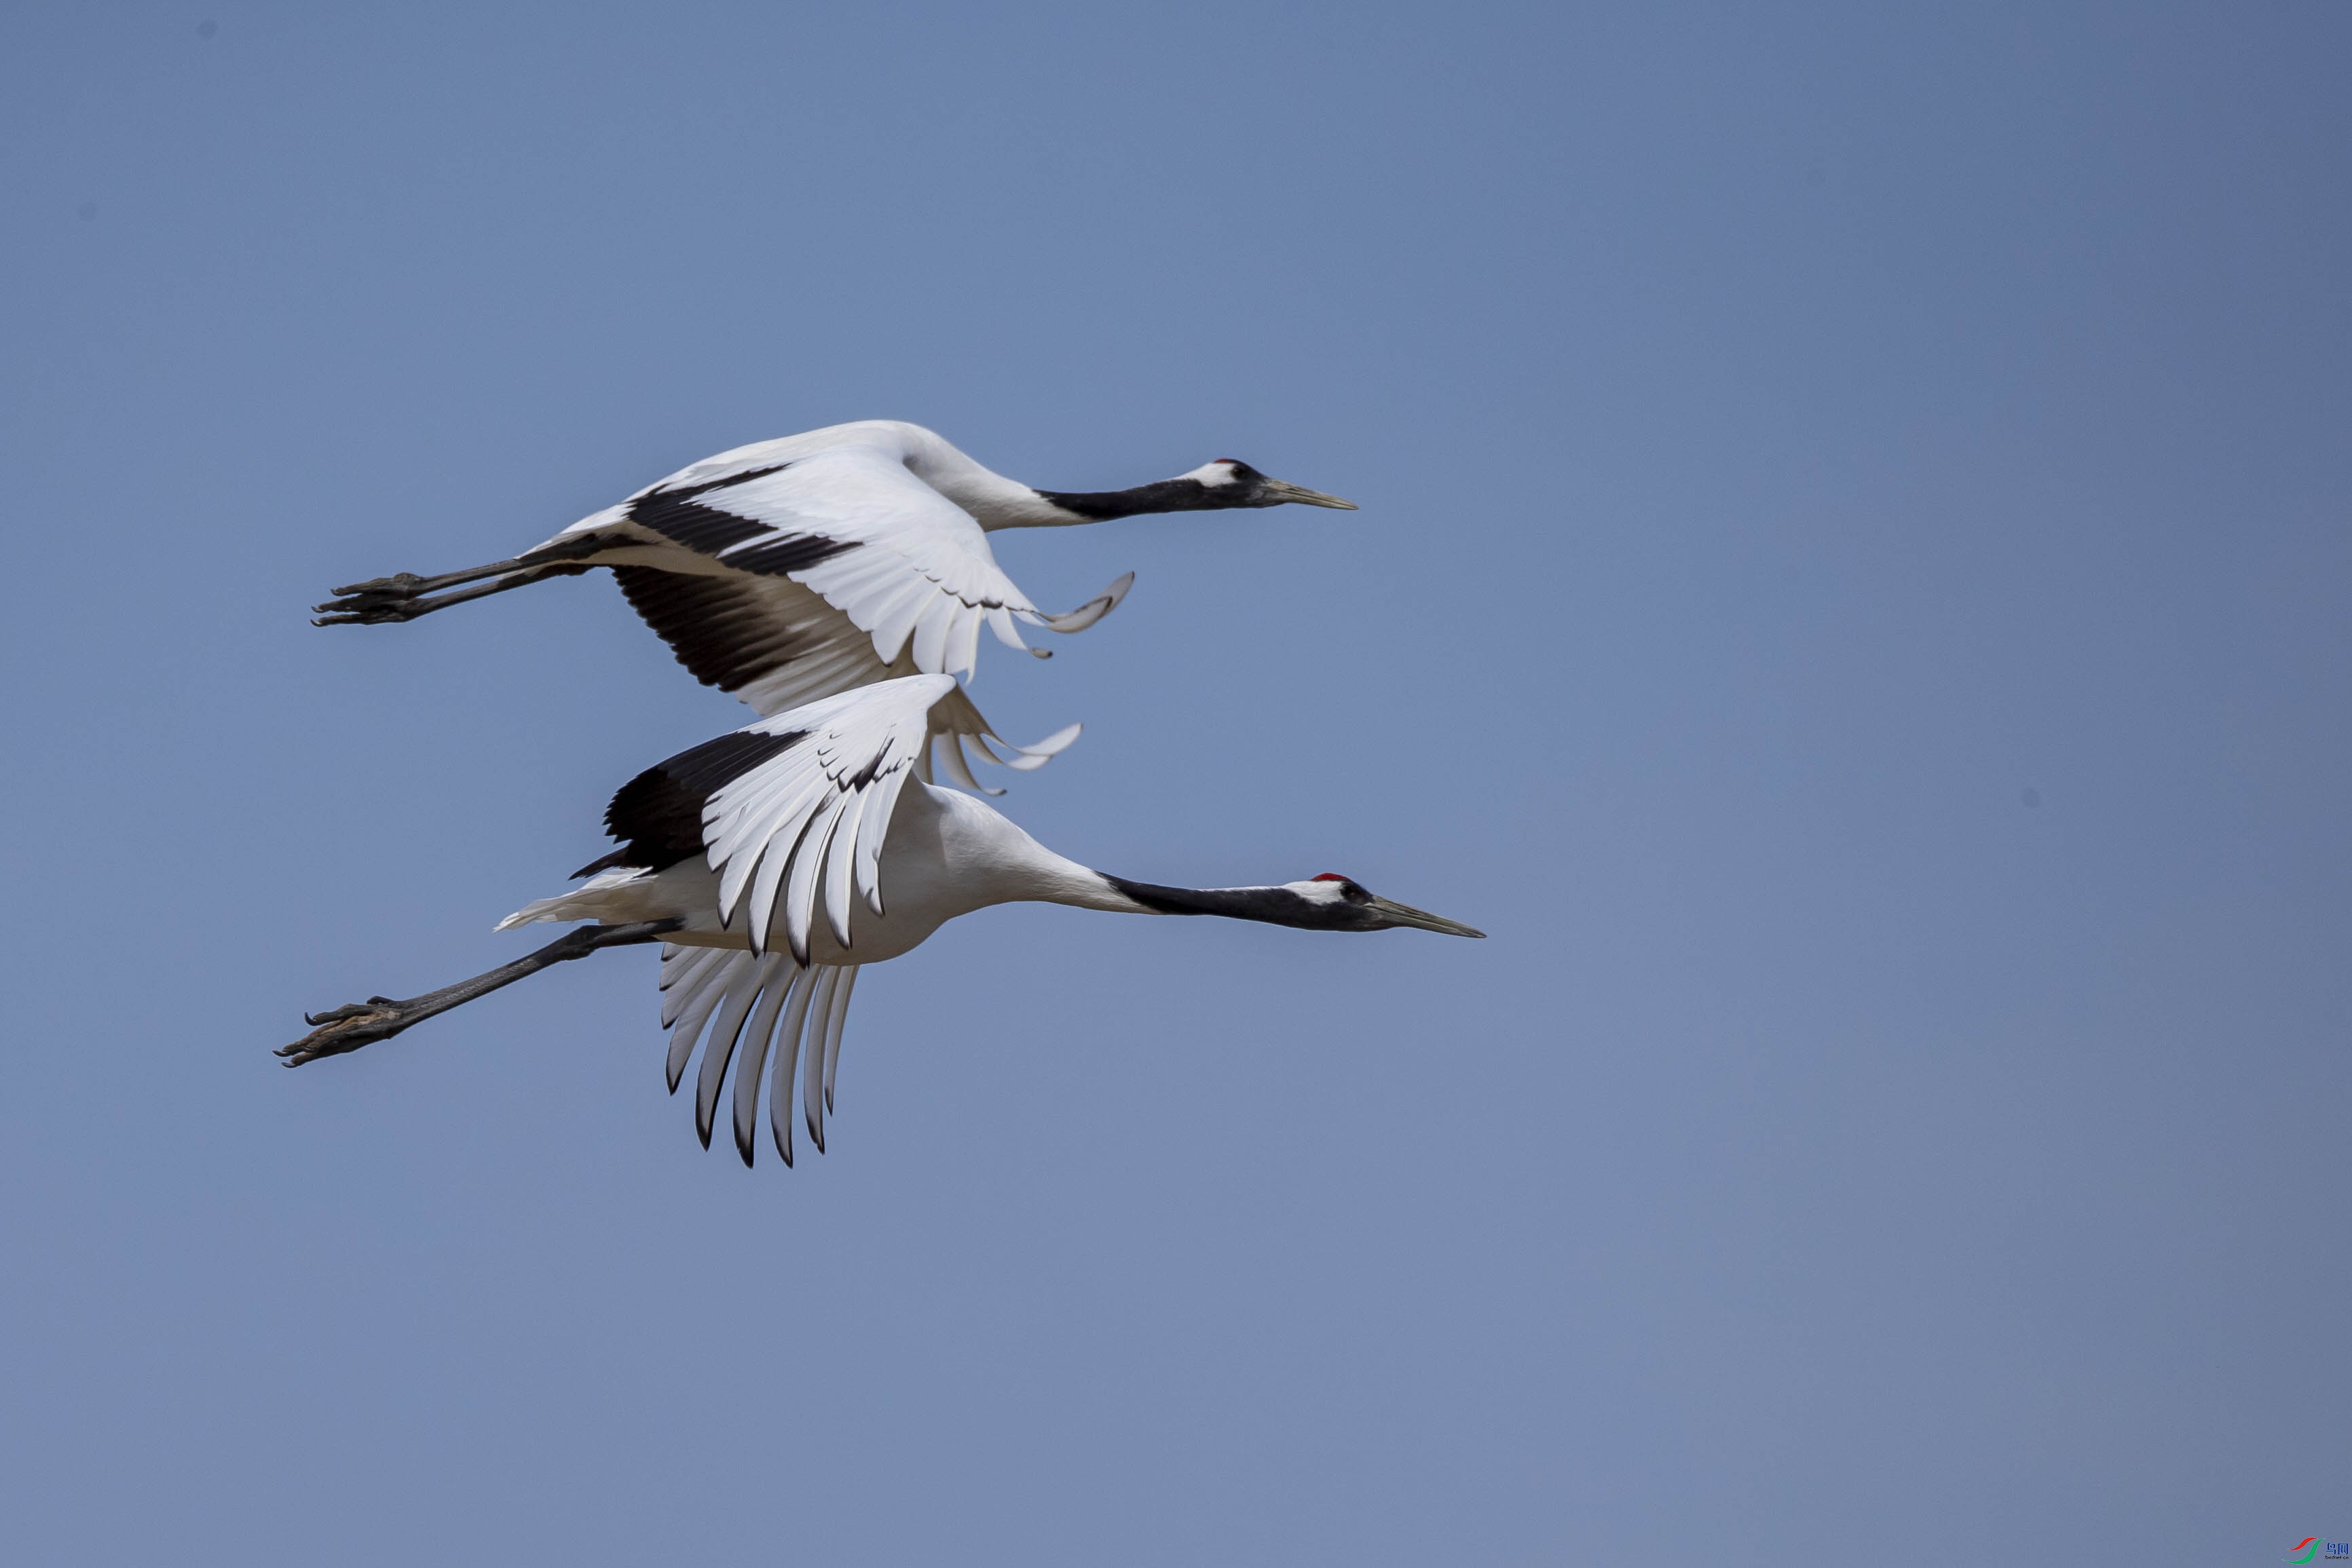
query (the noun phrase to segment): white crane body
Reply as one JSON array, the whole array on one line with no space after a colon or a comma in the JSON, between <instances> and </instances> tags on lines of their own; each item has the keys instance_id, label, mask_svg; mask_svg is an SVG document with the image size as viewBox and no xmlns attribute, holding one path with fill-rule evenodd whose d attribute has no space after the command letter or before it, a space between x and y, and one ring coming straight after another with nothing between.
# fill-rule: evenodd
<instances>
[{"instance_id":1,"label":"white crane body","mask_svg":"<svg viewBox=\"0 0 2352 1568\"><path fill-rule=\"evenodd\" d=\"M857 910L853 942L845 945L825 921L814 921L804 942L809 962L820 965L869 964L898 957L923 942L951 919L999 904L1034 900L1121 913L1158 913L1120 891L1099 873L1047 849L1003 815L969 795L914 781L898 795L879 857L879 883L887 891L881 912ZM501 931L537 921L593 921L612 924L677 919L680 923L667 943L750 952L753 944L745 928L726 926L720 913L721 876L704 858L693 857L656 870L618 866L597 873L579 889L535 901L500 923ZM776 911L760 945L769 951L789 948L786 914Z\"/></svg>"}]
</instances>

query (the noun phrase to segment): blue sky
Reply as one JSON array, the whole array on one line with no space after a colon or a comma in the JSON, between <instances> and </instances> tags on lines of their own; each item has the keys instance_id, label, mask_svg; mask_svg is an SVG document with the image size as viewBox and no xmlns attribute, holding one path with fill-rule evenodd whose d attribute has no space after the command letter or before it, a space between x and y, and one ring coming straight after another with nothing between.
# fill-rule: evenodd
<instances>
[{"instance_id":1,"label":"blue sky","mask_svg":"<svg viewBox=\"0 0 2352 1568\"><path fill-rule=\"evenodd\" d=\"M15 5L0 22L0 450L14 511L1 626L10 962L0 1075L0 1552L26 1563L2252 1563L2352 1523L2344 1431L2352 641L2349 12L2324 0L2240 6L280 6ZM1164 518L1002 539L1000 558L1044 604L1070 605L1131 568L1133 596L1047 665L984 653L978 695L1016 739L1084 719L1086 738L1003 804L1059 851L1155 882L1269 882L1330 870L1492 931L1485 943L1007 909L963 921L860 984L828 1155L747 1173L663 1094L650 954L600 954L356 1056L286 1074L269 1058L309 1007L438 985L524 950L491 923L600 851L604 800L636 770L745 717L686 678L601 579L562 582L404 628L313 630L305 608L335 583L497 558L709 451L875 415L925 422L1004 473L1066 490L1121 487L1230 455L1364 508Z\"/></svg>"}]
</instances>

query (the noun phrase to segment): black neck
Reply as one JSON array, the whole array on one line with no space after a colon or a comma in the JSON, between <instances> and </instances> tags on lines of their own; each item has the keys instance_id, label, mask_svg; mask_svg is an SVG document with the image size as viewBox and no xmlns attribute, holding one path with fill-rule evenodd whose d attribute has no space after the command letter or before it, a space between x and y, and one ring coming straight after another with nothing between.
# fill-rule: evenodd
<instances>
[{"instance_id":1,"label":"black neck","mask_svg":"<svg viewBox=\"0 0 2352 1568\"><path fill-rule=\"evenodd\" d=\"M1183 915L1213 915L1311 929L1328 929L1333 925L1331 907L1315 903L1285 888L1183 889L1136 882L1105 873L1105 879L1120 893L1156 913Z\"/></svg>"},{"instance_id":2,"label":"black neck","mask_svg":"<svg viewBox=\"0 0 2352 1568\"><path fill-rule=\"evenodd\" d=\"M1127 489L1106 492L1037 492L1044 500L1092 522L1136 515L1198 510L1222 510L1241 501L1241 486L1209 487L1189 478L1160 481ZM1221 499L1221 491L1231 491L1231 499Z\"/></svg>"}]
</instances>

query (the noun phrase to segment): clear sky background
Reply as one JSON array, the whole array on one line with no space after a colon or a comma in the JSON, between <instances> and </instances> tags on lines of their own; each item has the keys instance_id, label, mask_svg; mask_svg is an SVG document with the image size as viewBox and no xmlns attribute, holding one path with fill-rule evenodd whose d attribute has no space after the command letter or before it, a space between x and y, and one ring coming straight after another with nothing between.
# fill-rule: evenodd
<instances>
[{"instance_id":1,"label":"clear sky background","mask_svg":"<svg viewBox=\"0 0 2352 1568\"><path fill-rule=\"evenodd\" d=\"M0 1556L19 1563L2263 1563L2308 1533L2352 1536L2352 8L2345 5L310 6L205 2L0 10L0 437L7 962L0 1091ZM874 415L928 423L999 470L1054 489L1116 488L1229 456L1363 503L999 537L1016 580L1057 606L1136 569L1129 603L1045 665L984 649L979 696L1016 739L1084 719L1084 741L1003 801L1045 843L1156 881L1270 882L1331 870L1493 932L1485 943L1015 909L967 919L859 986L829 1155L747 1173L663 1092L650 952L571 965L357 1056L286 1073L269 1057L310 1008L446 984L540 942L488 928L600 851L603 802L635 770L748 717L685 677L599 575L398 627L314 630L306 607L336 583L501 557L700 455Z\"/></svg>"}]
</instances>

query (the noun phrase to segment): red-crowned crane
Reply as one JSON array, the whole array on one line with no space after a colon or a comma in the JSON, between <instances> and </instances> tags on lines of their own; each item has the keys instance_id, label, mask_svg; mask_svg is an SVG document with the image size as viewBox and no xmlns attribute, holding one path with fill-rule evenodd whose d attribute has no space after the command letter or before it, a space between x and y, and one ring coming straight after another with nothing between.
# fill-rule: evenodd
<instances>
[{"instance_id":1,"label":"red-crowned crane","mask_svg":"<svg viewBox=\"0 0 2352 1568\"><path fill-rule=\"evenodd\" d=\"M553 577L609 566L629 601L692 674L768 715L886 679L918 673L972 674L983 625L1010 647L1024 647L1017 621L1067 634L1086 629L1116 606L1133 581L1129 573L1081 607L1056 616L1040 611L995 563L986 535L994 530L1074 525L1139 514L1299 504L1352 510L1353 502L1269 478L1243 463L1221 458L1177 478L1108 493L1042 491L990 471L928 428L877 419L846 424L735 448L688 466L514 558L432 577L404 574L345 586L319 609L318 625L394 623ZM1075 729L999 759L987 743L1005 744L961 691L934 709L933 732L953 737L940 752L952 777L974 787L961 746L968 740L991 760L1034 768L1069 742Z\"/></svg>"},{"instance_id":2,"label":"red-crowned crane","mask_svg":"<svg viewBox=\"0 0 2352 1568\"><path fill-rule=\"evenodd\" d=\"M790 1100L798 1061L803 1121L821 1152L846 1009L859 968L908 952L951 918L1000 903L1032 900L1129 914L1219 915L1318 931L1363 931L1406 926L1471 938L1482 931L1378 896L1336 873L1276 886L1190 889L1141 883L1094 870L1050 851L982 800L909 778L929 743L937 707L959 692L951 675L901 677L795 708L680 753L636 776L612 798L605 827L622 846L583 869L581 889L530 903L500 923L501 930L534 921L596 921L502 968L409 1000L377 997L310 1017L313 1032L277 1053L293 1066L356 1049L534 973L601 948L659 941L669 1088L677 1090L698 1041L704 1046L696 1094L697 1130L707 1148L730 1061L735 1064L731 1121L738 1152L751 1163L763 1074L771 1085L771 1136L787 1165L793 1159Z\"/></svg>"}]
</instances>

